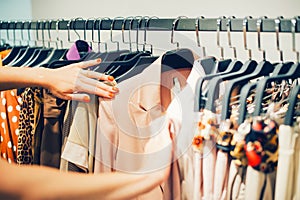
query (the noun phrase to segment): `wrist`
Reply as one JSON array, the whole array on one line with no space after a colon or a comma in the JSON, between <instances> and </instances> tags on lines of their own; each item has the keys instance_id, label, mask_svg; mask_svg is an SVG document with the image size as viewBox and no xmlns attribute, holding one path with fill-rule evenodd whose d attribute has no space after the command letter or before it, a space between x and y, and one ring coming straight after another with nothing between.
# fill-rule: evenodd
<instances>
[{"instance_id":1,"label":"wrist","mask_svg":"<svg viewBox=\"0 0 300 200\"><path fill-rule=\"evenodd\" d=\"M38 67L40 68L35 68L36 72L36 77L34 79L35 83L34 84L41 87L48 88L49 88L51 84L50 82L50 78L48 77L52 77L49 75L52 73L51 70L43 67Z\"/></svg>"}]
</instances>

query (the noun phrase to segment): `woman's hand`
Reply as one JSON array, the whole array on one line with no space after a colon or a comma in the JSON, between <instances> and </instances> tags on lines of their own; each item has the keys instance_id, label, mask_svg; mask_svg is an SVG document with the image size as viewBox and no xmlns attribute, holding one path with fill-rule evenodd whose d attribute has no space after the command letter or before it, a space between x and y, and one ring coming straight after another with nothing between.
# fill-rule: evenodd
<instances>
[{"instance_id":1,"label":"woman's hand","mask_svg":"<svg viewBox=\"0 0 300 200\"><path fill-rule=\"evenodd\" d=\"M76 100L80 101L89 102L90 98L88 94L94 94L103 97L109 98L113 98L118 91L118 88L106 84L102 81L114 82L114 77L93 71L86 70L84 69L98 64L102 61L98 59L67 65L67 66L55 69L45 69L46 73L42 78L46 81L44 87L48 88L52 93L54 95L62 99L69 100Z\"/></svg>"}]
</instances>

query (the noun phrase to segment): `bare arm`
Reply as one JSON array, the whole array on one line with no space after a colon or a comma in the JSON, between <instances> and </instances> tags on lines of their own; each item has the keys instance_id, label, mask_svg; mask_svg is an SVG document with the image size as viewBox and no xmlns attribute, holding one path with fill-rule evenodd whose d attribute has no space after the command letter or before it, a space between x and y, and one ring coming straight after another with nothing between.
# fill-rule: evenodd
<instances>
[{"instance_id":1,"label":"bare arm","mask_svg":"<svg viewBox=\"0 0 300 200\"><path fill-rule=\"evenodd\" d=\"M0 199L10 199L14 198L21 199L28 199L32 200L37 199L113 199L129 199L149 191L164 181L167 177L169 173L169 168L149 174L140 174L142 175L120 173L90 174L68 173L61 173L57 170L52 168L36 166L20 166L7 164L5 161L0 161Z\"/></svg>"},{"instance_id":2,"label":"bare arm","mask_svg":"<svg viewBox=\"0 0 300 200\"><path fill-rule=\"evenodd\" d=\"M68 100L72 99L76 100L89 102L89 97L87 93L109 98L113 98L116 92L118 92L117 88L109 86L97 80L108 81L113 81L113 77L92 71L84 70L83 69L100 63L100 60L94 60L90 61L82 62L55 69L39 68L29 68L7 67L0 67L0 91L3 90L18 88L30 86L39 86L44 87L50 89L53 94L60 98Z\"/></svg>"}]
</instances>

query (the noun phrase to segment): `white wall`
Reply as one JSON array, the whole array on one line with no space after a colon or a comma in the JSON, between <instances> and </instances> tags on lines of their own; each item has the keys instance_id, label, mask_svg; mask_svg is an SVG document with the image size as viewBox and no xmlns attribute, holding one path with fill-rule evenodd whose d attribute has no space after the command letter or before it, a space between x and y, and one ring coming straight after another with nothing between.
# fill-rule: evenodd
<instances>
[{"instance_id":1,"label":"white wall","mask_svg":"<svg viewBox=\"0 0 300 200\"><path fill-rule=\"evenodd\" d=\"M146 1L136 0L119 1L115 0L88 0L84 1L80 0L32 0L32 13L33 19L41 19L48 18L52 19L63 18L68 19L76 17L82 17L86 19L92 17L114 17L121 16L125 17L132 16L157 16L161 18L175 18L179 16L196 17L202 15L206 17L218 17L223 15L228 16L244 17L250 15L254 17L267 16L271 18L282 16L289 18L300 14L300 0L229 0L225 1L215 0L186 0L182 1L166 0L151 0ZM155 33L151 32L148 37L150 43L154 44L156 52L159 52L174 48L176 47L170 44L170 33ZM264 33L262 37L263 48L267 49L267 58L270 60L278 60L278 53L275 47L275 34L268 34ZM216 37L215 33L201 33L202 44L206 47L207 53L213 55L219 55L219 51L216 47ZM195 39L195 34L191 32L187 33L177 33L175 35L180 42L181 47L190 47L197 51ZM285 59L293 59L294 54L291 54L291 39L290 34L281 34L281 44L284 51ZM238 51L238 57L242 59L247 59L246 53L243 49L242 33L234 33L232 36L233 45L237 47ZM261 58L261 54L257 51L256 34L253 33L248 35L248 46L253 49L254 57ZM225 49L225 55L232 58L232 50L228 48L226 33L221 35L221 42ZM114 37L120 38L120 33L115 33ZM298 42L300 38L297 37ZM103 37L105 38L105 32Z\"/></svg>"},{"instance_id":2,"label":"white wall","mask_svg":"<svg viewBox=\"0 0 300 200\"><path fill-rule=\"evenodd\" d=\"M208 17L216 17L222 15L228 16L233 15L240 17L247 16L247 15L258 16L266 15L270 17L276 17L280 15L291 17L300 14L300 0L183 0L179 1L169 0L118 0L53 0L32 0L33 19L64 17L62 18L70 18L78 16L85 17L97 17L104 16L113 17L120 16L155 15L159 17L176 17L181 15L185 15L191 17L195 17L201 15Z\"/></svg>"},{"instance_id":3,"label":"white wall","mask_svg":"<svg viewBox=\"0 0 300 200\"><path fill-rule=\"evenodd\" d=\"M300 14L300 0L229 0L225 1L219 0L186 0L182 1L166 0L147 0L149 1L135 0L120 1L114 0L52 0L0 0L0 19L27 19L31 17L34 19L56 19L60 18L69 19L77 17L82 17L85 19L92 17L115 17L120 16L124 17L133 16L157 16L161 18L175 18L179 16L196 17L201 15L205 17L233 16L242 17L250 15L254 17L267 16L271 18L282 16L289 18ZM148 42L154 45L156 54L176 47L170 43L170 33L148 32ZM262 33L262 46L267 52L267 58L272 61L278 61L279 57L276 50L275 33ZM207 54L218 56L220 51L216 46L216 36L215 32L200 32L202 45L206 47ZM176 32L175 39L179 41L181 47L188 47L198 51L200 50L196 48L195 33L191 32L186 32L182 33ZM280 43L281 47L284 51L285 60L291 60L295 57L291 52L291 34L280 34ZM246 51L243 50L243 37L242 33L232 33L232 40L233 46L236 46L238 50L238 58L243 59L247 58ZM253 49L254 58L260 59L261 55L257 49L256 34L252 33L248 35L248 44L249 48ZM225 57L232 57L232 50L228 48L227 33L221 33L221 45L225 47ZM120 31L115 31L114 36L117 40L121 40L121 35ZM109 32L103 32L102 39L109 41ZM61 36L66 41L66 33L61 32ZM297 44L299 44L300 38L299 34L297 34ZM127 48L127 45L121 44L121 48ZM69 47L70 43L65 42L64 45ZM300 44L296 47L300 50ZM134 33L133 35L132 39L134 42ZM74 41L77 37L72 37ZM109 48L114 48L111 44ZM90 33L87 37L91 38ZM84 34L80 32L81 36Z\"/></svg>"},{"instance_id":4,"label":"white wall","mask_svg":"<svg viewBox=\"0 0 300 200\"><path fill-rule=\"evenodd\" d=\"M32 17L32 9L31 0L0 0L0 20L30 20Z\"/></svg>"}]
</instances>

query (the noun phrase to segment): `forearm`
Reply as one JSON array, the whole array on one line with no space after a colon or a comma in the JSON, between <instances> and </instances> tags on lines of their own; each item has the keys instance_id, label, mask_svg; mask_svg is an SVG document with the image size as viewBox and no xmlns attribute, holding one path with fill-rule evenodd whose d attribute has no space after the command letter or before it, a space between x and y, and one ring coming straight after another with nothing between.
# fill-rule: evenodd
<instances>
[{"instance_id":1,"label":"forearm","mask_svg":"<svg viewBox=\"0 0 300 200\"><path fill-rule=\"evenodd\" d=\"M46 86L46 83L47 73L50 73L48 69L42 68L28 68L8 67L1 67L0 70L0 91L5 90L19 88L30 86Z\"/></svg>"},{"instance_id":2,"label":"forearm","mask_svg":"<svg viewBox=\"0 0 300 200\"><path fill-rule=\"evenodd\" d=\"M0 192L0 196L5 192L23 199L102 199L128 199L149 191L160 184L164 180L166 176L162 175L162 172L153 173L153 174L138 175L118 173L100 174L93 175L89 174L61 173L55 169L36 166L8 166L8 164L0 162L0 186L1 184Z\"/></svg>"}]
</instances>

